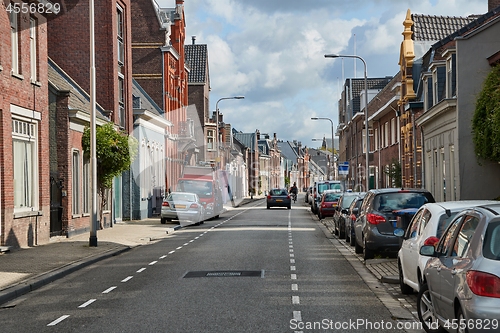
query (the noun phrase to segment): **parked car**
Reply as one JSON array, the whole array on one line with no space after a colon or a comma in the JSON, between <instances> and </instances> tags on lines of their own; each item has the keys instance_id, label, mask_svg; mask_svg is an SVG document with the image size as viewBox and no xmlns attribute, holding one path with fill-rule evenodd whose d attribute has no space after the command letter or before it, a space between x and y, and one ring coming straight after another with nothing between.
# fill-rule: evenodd
<instances>
[{"instance_id":1,"label":"parked car","mask_svg":"<svg viewBox=\"0 0 500 333\"><path fill-rule=\"evenodd\" d=\"M318 216L321 220L327 217L333 217L334 214L337 208L338 202L341 196L342 196L342 192L335 190L325 190L322 194L321 200L318 206Z\"/></svg>"},{"instance_id":2,"label":"parked car","mask_svg":"<svg viewBox=\"0 0 500 333\"><path fill-rule=\"evenodd\" d=\"M363 252L363 259L372 259L378 252L385 252L393 254L397 253L400 247L399 237L394 235L394 230L396 229L398 212L407 209L418 209L424 204L435 201L431 193L424 189L408 189L387 188L383 189L373 189L367 192L360 209L359 214L354 226L356 240L355 245L355 249L357 253Z\"/></svg>"},{"instance_id":3,"label":"parked car","mask_svg":"<svg viewBox=\"0 0 500 333\"><path fill-rule=\"evenodd\" d=\"M205 218L204 207L197 194L186 192L170 192L162 202L161 213L161 223L164 224L168 221L169 222L175 219L181 221L190 221L198 224L203 222Z\"/></svg>"},{"instance_id":4,"label":"parked car","mask_svg":"<svg viewBox=\"0 0 500 333\"><path fill-rule=\"evenodd\" d=\"M420 248L420 253L430 257L424 270L425 281L417 297L417 314L426 332L440 332L446 330L450 332L498 332L500 319L500 251L500 203L475 207L460 212L450 224L436 245L426 244ZM433 242L432 238L428 241Z\"/></svg>"},{"instance_id":5,"label":"parked car","mask_svg":"<svg viewBox=\"0 0 500 333\"><path fill-rule=\"evenodd\" d=\"M354 224L359 214L359 210L366 194L366 192L354 192L358 195L352 202L348 209L347 217L345 219L345 223L346 235L345 239L348 241L351 246L355 246L355 239Z\"/></svg>"},{"instance_id":6,"label":"parked car","mask_svg":"<svg viewBox=\"0 0 500 333\"><path fill-rule=\"evenodd\" d=\"M314 183L312 191L313 198L311 207L311 211L315 214L319 214L319 208L318 210L320 200L322 195L325 190L333 190L342 191L342 186L340 181L336 181L332 180L330 181L318 181Z\"/></svg>"},{"instance_id":7,"label":"parked car","mask_svg":"<svg viewBox=\"0 0 500 333\"><path fill-rule=\"evenodd\" d=\"M457 214L464 209L487 204L492 204L496 203L495 201L477 200L472 201L454 201L425 204L417 211L406 230L400 229L395 229L394 234L402 237L402 245L398 253L398 264L400 289L403 294L411 294L414 290L418 292L424 278L423 273L426 263L430 257L419 255L419 249L429 237L433 236L440 238L444 231Z\"/></svg>"},{"instance_id":8,"label":"parked car","mask_svg":"<svg viewBox=\"0 0 500 333\"><path fill-rule=\"evenodd\" d=\"M291 209L291 198L287 190L283 188L275 188L270 190L267 196L267 209L270 209L272 207L286 207L287 209Z\"/></svg>"},{"instance_id":9,"label":"parked car","mask_svg":"<svg viewBox=\"0 0 500 333\"><path fill-rule=\"evenodd\" d=\"M348 209L353 200L355 200L358 196L358 192L343 192L340 197L335 211L333 217L334 233L340 237L338 238L344 239L346 236L346 220L349 218L348 213Z\"/></svg>"}]
</instances>

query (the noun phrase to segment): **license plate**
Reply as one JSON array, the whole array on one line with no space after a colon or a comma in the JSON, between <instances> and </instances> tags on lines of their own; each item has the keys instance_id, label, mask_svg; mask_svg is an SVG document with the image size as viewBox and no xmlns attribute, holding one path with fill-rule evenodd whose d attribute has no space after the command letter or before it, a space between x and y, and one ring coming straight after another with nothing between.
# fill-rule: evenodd
<instances>
[{"instance_id":1,"label":"license plate","mask_svg":"<svg viewBox=\"0 0 500 333\"><path fill-rule=\"evenodd\" d=\"M187 207L184 205L175 205L175 207L173 208L180 209L184 209Z\"/></svg>"},{"instance_id":2,"label":"license plate","mask_svg":"<svg viewBox=\"0 0 500 333\"><path fill-rule=\"evenodd\" d=\"M276 199L276 202L282 202L284 200L280 199Z\"/></svg>"}]
</instances>

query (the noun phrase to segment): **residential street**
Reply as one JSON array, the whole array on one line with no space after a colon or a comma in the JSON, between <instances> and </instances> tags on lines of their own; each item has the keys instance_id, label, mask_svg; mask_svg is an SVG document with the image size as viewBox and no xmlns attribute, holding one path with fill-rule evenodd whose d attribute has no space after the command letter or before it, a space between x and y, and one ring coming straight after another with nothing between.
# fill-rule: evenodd
<instances>
[{"instance_id":1,"label":"residential street","mask_svg":"<svg viewBox=\"0 0 500 333\"><path fill-rule=\"evenodd\" d=\"M350 332L395 332L396 325L407 324L413 320L395 321L390 309L398 311L400 304L387 305L385 299L393 298L374 294L380 283L367 270L361 275L336 247L341 243L328 236L329 232L320 222L314 219L303 201L298 201L291 210L277 208L266 211L263 200L230 210L217 219L198 226L186 227L153 244L136 247L122 254L96 263L23 296L0 310L3 332L61 331L68 332L257 332Z\"/></svg>"}]
</instances>

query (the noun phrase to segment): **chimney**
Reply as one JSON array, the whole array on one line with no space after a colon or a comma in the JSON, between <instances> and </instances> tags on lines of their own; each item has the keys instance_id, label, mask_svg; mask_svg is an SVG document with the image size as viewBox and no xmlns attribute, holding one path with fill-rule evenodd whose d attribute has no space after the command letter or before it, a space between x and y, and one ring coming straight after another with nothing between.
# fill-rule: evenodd
<instances>
[{"instance_id":1,"label":"chimney","mask_svg":"<svg viewBox=\"0 0 500 333\"><path fill-rule=\"evenodd\" d=\"M257 140L260 140L260 132L257 128L256 132Z\"/></svg>"},{"instance_id":2,"label":"chimney","mask_svg":"<svg viewBox=\"0 0 500 333\"><path fill-rule=\"evenodd\" d=\"M192 45L195 45L196 41L196 36L192 36Z\"/></svg>"},{"instance_id":3,"label":"chimney","mask_svg":"<svg viewBox=\"0 0 500 333\"><path fill-rule=\"evenodd\" d=\"M500 0L488 0L488 11L491 11L499 7L500 7Z\"/></svg>"}]
</instances>

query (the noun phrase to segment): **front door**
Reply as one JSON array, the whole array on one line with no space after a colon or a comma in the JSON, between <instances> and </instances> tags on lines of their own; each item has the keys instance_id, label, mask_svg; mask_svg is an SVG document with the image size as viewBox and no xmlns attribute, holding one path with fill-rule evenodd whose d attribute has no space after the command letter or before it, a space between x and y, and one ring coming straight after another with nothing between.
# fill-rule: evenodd
<instances>
[{"instance_id":1,"label":"front door","mask_svg":"<svg viewBox=\"0 0 500 333\"><path fill-rule=\"evenodd\" d=\"M62 197L63 181L59 177L57 172L52 172L50 179L50 237L62 235L62 213L63 209L62 204Z\"/></svg>"}]
</instances>

